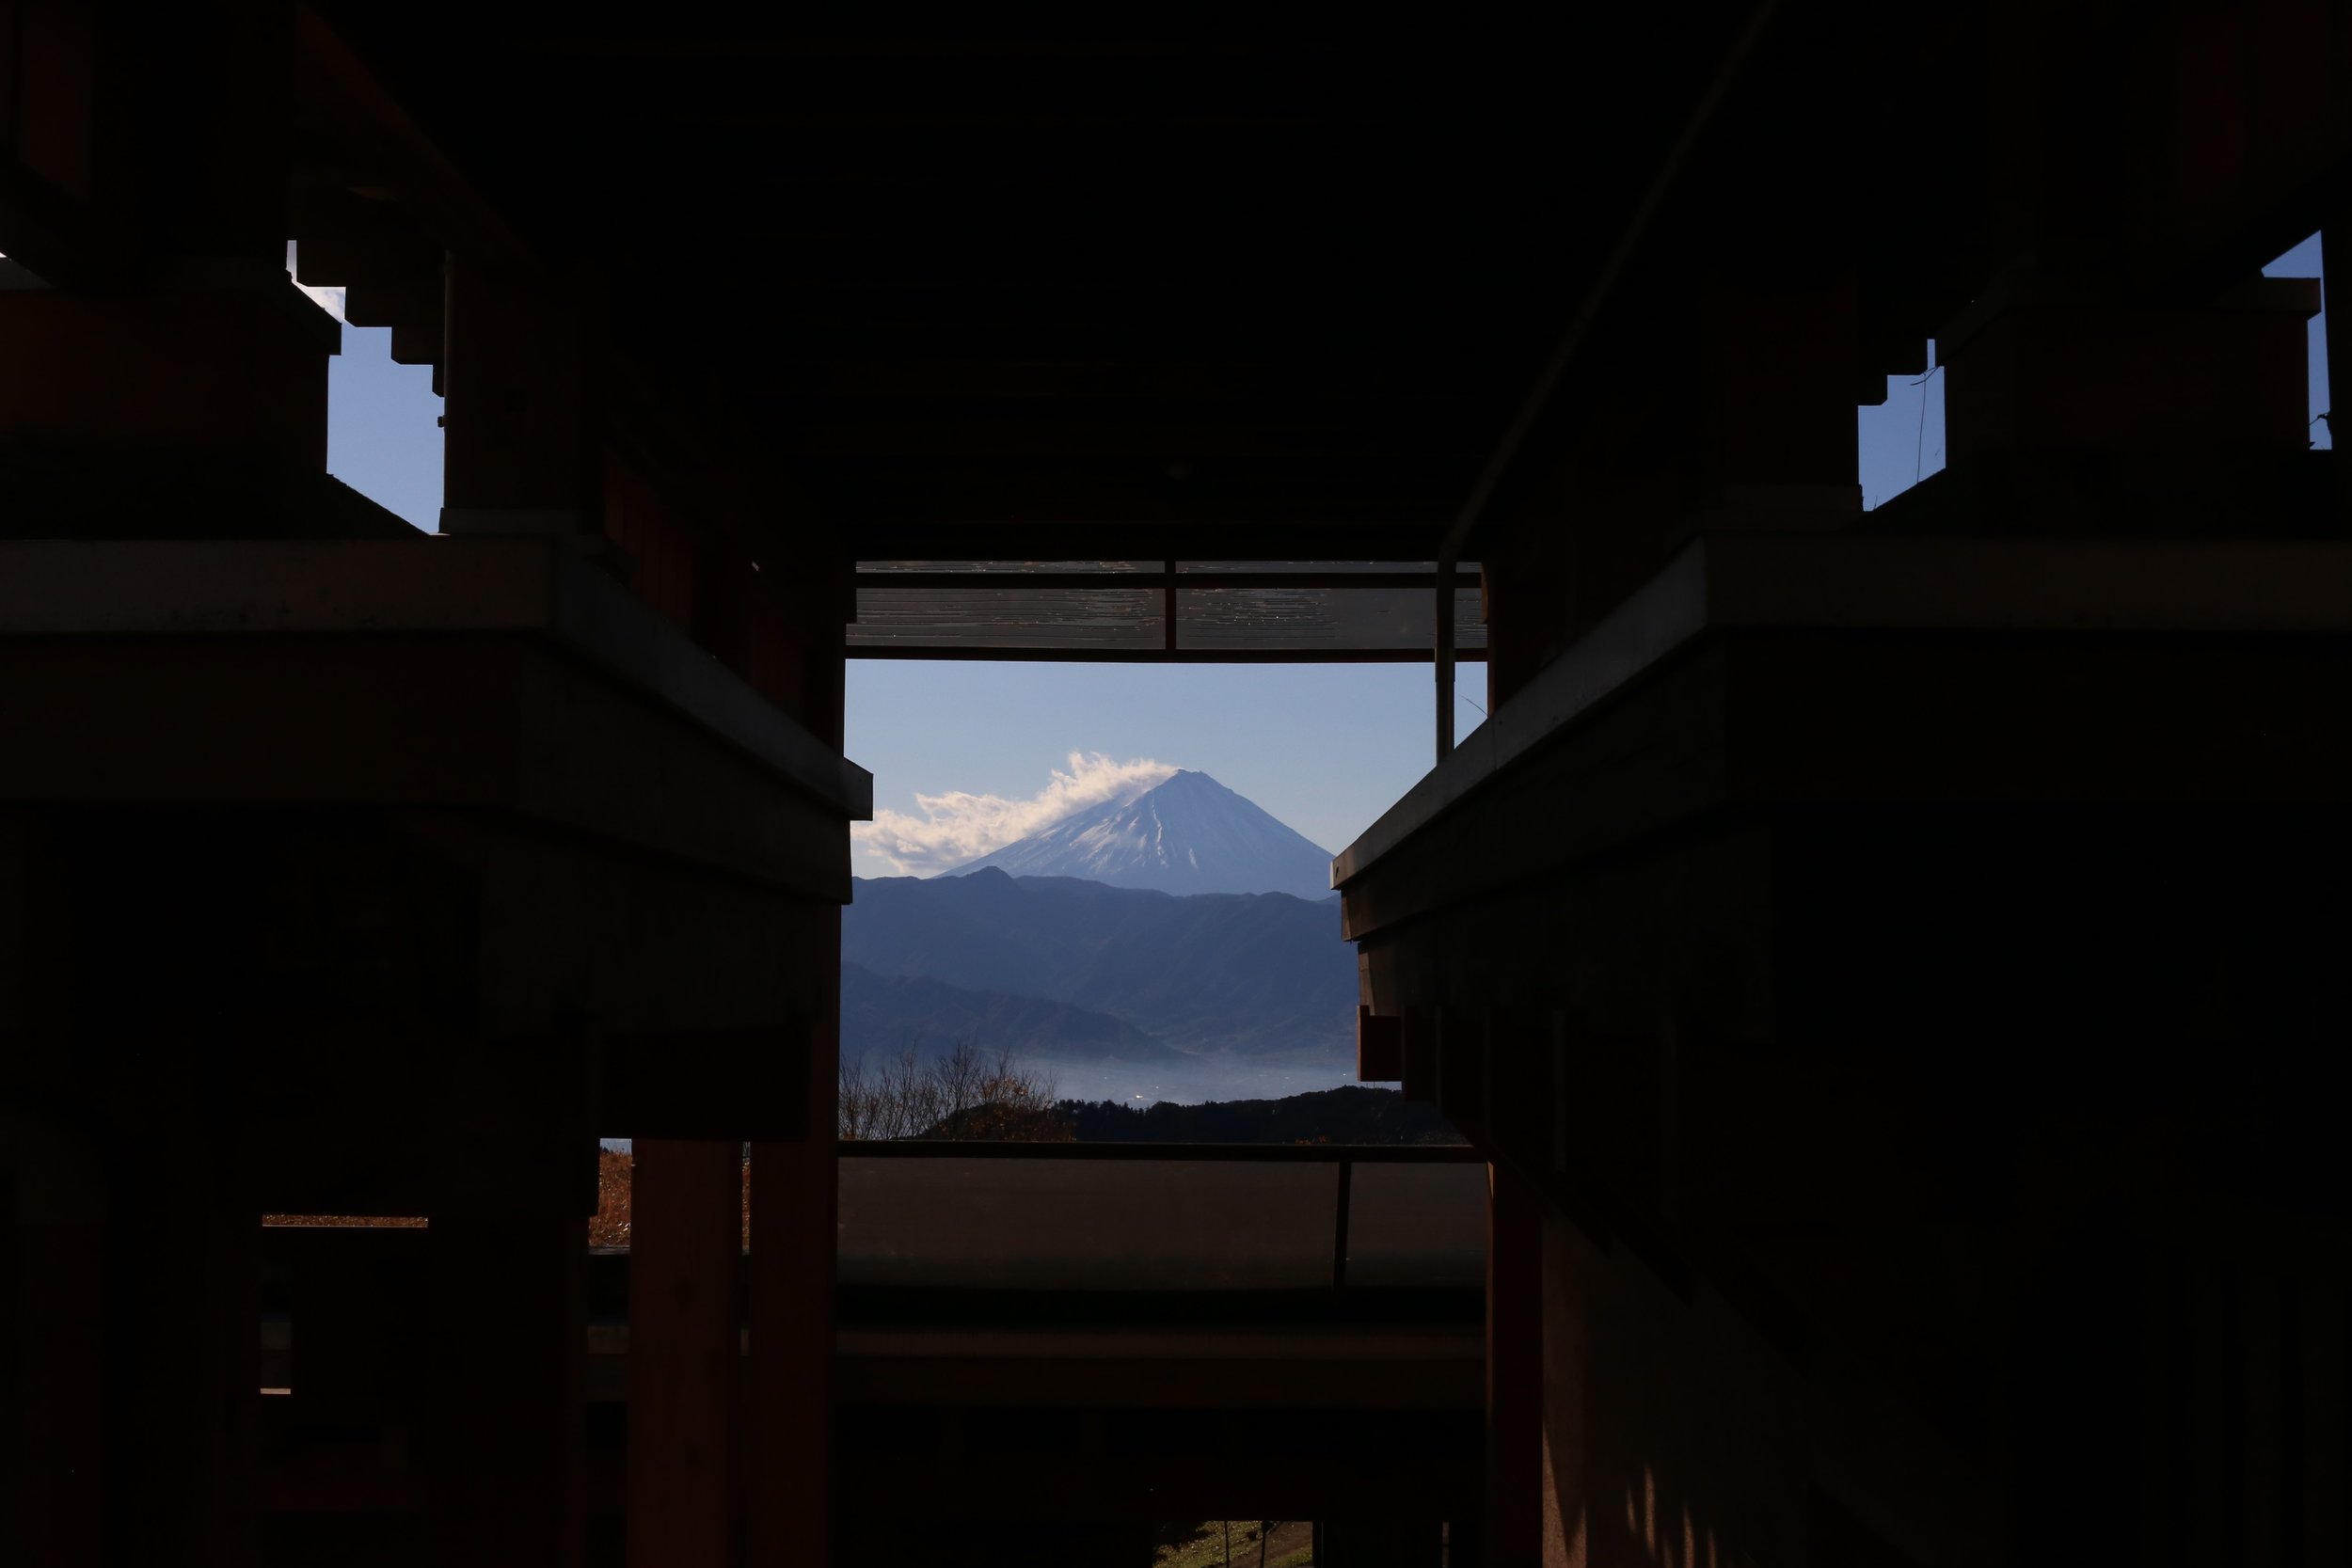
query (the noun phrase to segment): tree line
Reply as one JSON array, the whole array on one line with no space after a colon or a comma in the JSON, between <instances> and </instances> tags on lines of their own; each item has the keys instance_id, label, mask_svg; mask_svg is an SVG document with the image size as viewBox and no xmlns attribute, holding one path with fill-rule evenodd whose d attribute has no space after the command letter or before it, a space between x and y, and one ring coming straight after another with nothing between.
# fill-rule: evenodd
<instances>
[{"instance_id":1,"label":"tree line","mask_svg":"<svg viewBox=\"0 0 2352 1568\"><path fill-rule=\"evenodd\" d=\"M837 1090L838 1133L843 1140L977 1139L995 1141L1071 1141L1075 1135L1067 1123L1054 1115L1055 1081L1022 1067L1009 1052L986 1054L969 1041L959 1041L952 1051L925 1062L911 1047L869 1069L864 1056L841 1062Z\"/></svg>"},{"instance_id":2,"label":"tree line","mask_svg":"<svg viewBox=\"0 0 2352 1568\"><path fill-rule=\"evenodd\" d=\"M1027 1068L1008 1051L991 1054L963 1040L941 1056L925 1059L910 1048L872 1064L864 1056L842 1061L838 1085L838 1133L845 1140L961 1139L986 1141L1405 1144L1458 1143L1463 1139L1431 1105L1406 1101L1396 1090L1348 1085L1276 1099L1145 1106L1057 1098L1053 1076Z\"/></svg>"}]
</instances>

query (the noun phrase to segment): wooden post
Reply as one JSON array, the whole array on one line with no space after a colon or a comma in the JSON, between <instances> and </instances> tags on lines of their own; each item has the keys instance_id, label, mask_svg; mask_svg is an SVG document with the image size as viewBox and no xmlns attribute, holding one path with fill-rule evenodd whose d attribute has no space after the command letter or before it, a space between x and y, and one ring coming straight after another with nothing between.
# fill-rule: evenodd
<instances>
[{"instance_id":1,"label":"wooden post","mask_svg":"<svg viewBox=\"0 0 2352 1568\"><path fill-rule=\"evenodd\" d=\"M506 1568L575 1568L584 1556L586 1219L487 1203L437 1211L431 1217L428 1439L433 1459L432 1560L438 1564Z\"/></svg>"},{"instance_id":2,"label":"wooden post","mask_svg":"<svg viewBox=\"0 0 2352 1568\"><path fill-rule=\"evenodd\" d=\"M741 1155L734 1140L640 1140L634 1144L629 1273L628 1429L627 1453L628 1561L635 1568L724 1568L736 1560L734 1481L738 1465L739 1274L741 1258Z\"/></svg>"},{"instance_id":3,"label":"wooden post","mask_svg":"<svg viewBox=\"0 0 2352 1568\"><path fill-rule=\"evenodd\" d=\"M453 254L448 263L444 313L446 325L444 503L439 531L453 533L579 535L600 531L602 483L595 437L588 307L580 286Z\"/></svg>"},{"instance_id":4,"label":"wooden post","mask_svg":"<svg viewBox=\"0 0 2352 1568\"><path fill-rule=\"evenodd\" d=\"M763 1142L754 1146L751 1274L751 1465L746 1497L747 1560L757 1566L834 1560L833 1374L835 1158L832 1139L812 1137L799 1142Z\"/></svg>"},{"instance_id":5,"label":"wooden post","mask_svg":"<svg viewBox=\"0 0 2352 1568\"><path fill-rule=\"evenodd\" d=\"M756 1142L753 1147L749 1323L751 1357L745 1537L747 1561L757 1566L831 1562L834 1548L834 1364L836 1233L839 911L834 905L810 906L804 957L830 1005L809 1022L807 1120L801 1139Z\"/></svg>"},{"instance_id":6,"label":"wooden post","mask_svg":"<svg viewBox=\"0 0 2352 1568\"><path fill-rule=\"evenodd\" d=\"M1486 1295L1486 1473L1483 1541L1485 1562L1494 1568L1533 1568L1542 1558L1542 1319L1539 1216L1534 1196L1506 1166L1490 1164Z\"/></svg>"}]
</instances>

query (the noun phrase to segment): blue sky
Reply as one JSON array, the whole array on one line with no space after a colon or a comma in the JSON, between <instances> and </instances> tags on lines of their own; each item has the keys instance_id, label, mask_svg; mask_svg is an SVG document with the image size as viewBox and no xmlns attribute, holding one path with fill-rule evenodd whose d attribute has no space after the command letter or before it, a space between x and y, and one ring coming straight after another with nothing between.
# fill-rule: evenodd
<instances>
[{"instance_id":1,"label":"blue sky","mask_svg":"<svg viewBox=\"0 0 2352 1568\"><path fill-rule=\"evenodd\" d=\"M1205 770L1327 849L1342 849L1430 767L1433 677L1428 665L1144 666L852 660L849 679L848 752L875 774L877 810L892 812L918 836L929 826L975 813L1010 832L1056 806L1149 785L1144 762ZM440 499L440 441L429 369L390 363L388 329L349 328L330 372L330 472L424 530L434 528ZM1944 466L1941 371L1890 380L1886 404L1858 411L1864 505L1874 508ZM1455 728L1464 734L1480 721L1486 697L1484 666L1462 666ZM2320 276L2319 244L2314 236L2264 269L2272 276ZM2323 318L2312 322L2312 410L2328 408ZM894 866L861 842L854 860L860 875L894 875ZM2319 445L2329 444L2324 424L2312 432Z\"/></svg>"},{"instance_id":2,"label":"blue sky","mask_svg":"<svg viewBox=\"0 0 2352 1568\"><path fill-rule=\"evenodd\" d=\"M1048 787L1053 769L1073 773L1069 752L1098 753L1120 763L1142 759L1205 771L1327 849L1342 849L1427 770L1433 756L1434 676L1428 664L1141 666L852 660L848 688L848 751L875 774L877 807L930 822L913 796L961 791L1019 802ZM1485 666L1465 664L1457 689L1457 734L1479 723L1486 694ZM898 874L862 843L855 858L861 875Z\"/></svg>"}]
</instances>

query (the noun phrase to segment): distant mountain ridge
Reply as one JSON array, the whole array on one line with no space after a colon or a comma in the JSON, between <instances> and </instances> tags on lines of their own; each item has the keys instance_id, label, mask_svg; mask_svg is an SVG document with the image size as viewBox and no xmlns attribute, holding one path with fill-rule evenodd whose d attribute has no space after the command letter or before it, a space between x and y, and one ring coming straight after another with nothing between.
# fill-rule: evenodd
<instances>
[{"instance_id":1,"label":"distant mountain ridge","mask_svg":"<svg viewBox=\"0 0 2352 1568\"><path fill-rule=\"evenodd\" d=\"M942 874L950 878L993 868L1016 877L1080 878L1115 886L1183 895L1279 893L1311 901L1328 897L1330 853L1202 771L1181 770L1141 796L1081 811L1043 831Z\"/></svg>"},{"instance_id":2,"label":"distant mountain ridge","mask_svg":"<svg viewBox=\"0 0 2352 1568\"><path fill-rule=\"evenodd\" d=\"M841 1052L845 1063L869 1056L893 1056L910 1048L919 1060L935 1060L961 1043L969 1043L987 1055L1009 1050L1025 1060L1160 1062L1182 1054L1116 1017L1045 998L971 990L927 978L881 975L856 962L841 966Z\"/></svg>"},{"instance_id":3,"label":"distant mountain ridge","mask_svg":"<svg viewBox=\"0 0 2352 1568\"><path fill-rule=\"evenodd\" d=\"M842 925L842 959L886 979L926 979L971 992L1048 1000L1112 1017L1180 1051L1341 1057L1352 1042L1358 987L1356 953L1341 937L1339 901L1330 895L1312 902L1283 895L1209 894L1182 896L1071 878L1015 877L992 866L958 876L858 879Z\"/></svg>"}]
</instances>

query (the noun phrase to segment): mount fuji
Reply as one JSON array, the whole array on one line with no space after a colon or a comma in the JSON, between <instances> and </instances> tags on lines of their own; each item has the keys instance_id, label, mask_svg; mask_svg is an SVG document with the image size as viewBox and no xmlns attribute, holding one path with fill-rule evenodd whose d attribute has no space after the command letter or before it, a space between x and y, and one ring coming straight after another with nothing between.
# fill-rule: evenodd
<instances>
[{"instance_id":1,"label":"mount fuji","mask_svg":"<svg viewBox=\"0 0 2352 1568\"><path fill-rule=\"evenodd\" d=\"M1141 796L1080 812L1035 834L944 873L955 877L992 867L1016 877L1064 877L1180 895L1280 893L1315 902L1329 897L1330 853L1203 772L1183 769Z\"/></svg>"}]
</instances>

